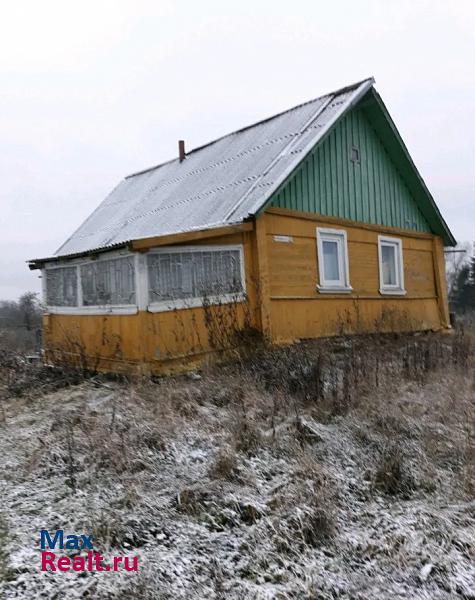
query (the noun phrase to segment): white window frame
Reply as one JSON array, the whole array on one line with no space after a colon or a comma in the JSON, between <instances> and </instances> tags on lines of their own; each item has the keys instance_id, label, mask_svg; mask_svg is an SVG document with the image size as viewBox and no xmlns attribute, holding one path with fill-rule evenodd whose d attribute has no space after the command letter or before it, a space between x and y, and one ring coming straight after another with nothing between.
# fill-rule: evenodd
<instances>
[{"instance_id":1,"label":"white window frame","mask_svg":"<svg viewBox=\"0 0 475 600\"><path fill-rule=\"evenodd\" d=\"M239 251L240 259L240 271L242 291L234 294L226 294L206 297L199 297L170 300L149 303L147 308L149 312L153 313L170 311L189 308L202 307L206 299L206 304L224 304L236 302L242 302L247 298L244 258L244 251L242 243L235 245L203 245L162 247L150 249L149 254L161 254L192 252L200 251L201 252L212 251L235 250ZM148 296L148 286L147 288L147 298ZM147 275L147 284L148 282L148 273Z\"/></svg>"},{"instance_id":2,"label":"white window frame","mask_svg":"<svg viewBox=\"0 0 475 600\"><path fill-rule=\"evenodd\" d=\"M320 293L351 293L352 288L350 284L349 273L348 243L346 230L316 227L319 280L317 287ZM340 276L339 280L326 280L324 273L324 263L323 242L325 241L337 242L338 252L338 264Z\"/></svg>"},{"instance_id":3,"label":"white window frame","mask_svg":"<svg viewBox=\"0 0 475 600\"><path fill-rule=\"evenodd\" d=\"M404 282L404 268L403 255L402 240L396 237L379 235L378 238L378 252L379 274L379 292L383 295L406 295L406 293ZM396 277L396 283L390 285L384 284L383 275L382 250L382 246L389 246L395 248L395 257L396 263L395 267Z\"/></svg>"},{"instance_id":4,"label":"white window frame","mask_svg":"<svg viewBox=\"0 0 475 600\"><path fill-rule=\"evenodd\" d=\"M46 312L51 314L90 315L125 314L135 314L139 311L137 302L139 281L137 276L138 270L137 266L138 260L137 254L127 251L114 251L112 252L104 253L96 258L79 258L57 263L46 263L42 270L43 284L43 301L46 307ZM81 277L81 266L101 260L115 260L131 256L134 256L136 304L100 305L83 305ZM78 302L77 306L52 306L47 304L47 294L46 271L56 269L64 268L65 267L76 267L77 287L77 296Z\"/></svg>"}]
</instances>

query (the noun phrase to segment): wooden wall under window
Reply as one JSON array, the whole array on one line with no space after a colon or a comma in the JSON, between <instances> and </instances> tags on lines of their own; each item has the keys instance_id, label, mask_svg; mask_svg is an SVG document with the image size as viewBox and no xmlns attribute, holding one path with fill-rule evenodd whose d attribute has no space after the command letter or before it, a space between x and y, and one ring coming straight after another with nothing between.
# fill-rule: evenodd
<instances>
[{"instance_id":1,"label":"wooden wall under window","mask_svg":"<svg viewBox=\"0 0 475 600\"><path fill-rule=\"evenodd\" d=\"M412 232L354 223L344 220L272 208L264 216L268 271L269 308L272 340L278 343L290 342L296 339L352 333L429 330L448 326L443 269L441 263L441 241L430 234ZM349 277L353 292L349 294L322 294L318 292L318 261L316 243L316 226L346 230L348 239ZM406 296L381 295L379 291L378 236L381 232L402 239ZM291 236L292 242L282 242L280 236Z\"/></svg>"},{"instance_id":2,"label":"wooden wall under window","mask_svg":"<svg viewBox=\"0 0 475 600\"><path fill-rule=\"evenodd\" d=\"M194 240L191 245L211 245L242 244L244 249L244 261L248 299L246 302L201 308L191 308L152 313L147 311L141 311L133 315L72 315L56 314L46 315L44 319L44 337L47 360L56 363L63 361L77 364L102 371L156 373L177 371L200 365L210 353L236 346L235 333L244 337L261 328L257 300L258 289L254 247L255 242L253 231L208 239Z\"/></svg>"},{"instance_id":3,"label":"wooden wall under window","mask_svg":"<svg viewBox=\"0 0 475 600\"><path fill-rule=\"evenodd\" d=\"M444 275L443 248L440 238L421 232L407 232L282 209L273 208L259 217L253 230L212 239L203 239L192 244L243 244L248 301L233 308L224 306L222 324L239 329L261 330L270 343L288 343L301 339L350 333L365 333L399 331L437 330L448 326L448 313ZM134 315L44 315L44 335L47 360L58 363L61 359L102 371L159 373L196 367L226 344L225 339L213 341L208 321L210 316L202 307L156 313L141 311ZM349 294L322 294L318 292L318 262L316 244L316 226L345 229L348 237L349 275L353 291ZM378 233L401 238L403 249L406 297L382 296L379 291ZM256 344L252 337L247 343ZM219 319L219 311L212 308Z\"/></svg>"}]
</instances>

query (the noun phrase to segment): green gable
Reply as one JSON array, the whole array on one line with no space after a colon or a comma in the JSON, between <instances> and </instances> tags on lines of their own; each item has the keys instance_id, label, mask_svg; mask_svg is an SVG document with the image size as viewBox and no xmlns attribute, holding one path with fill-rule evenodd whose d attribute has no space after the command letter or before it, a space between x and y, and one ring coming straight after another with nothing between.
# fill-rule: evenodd
<instances>
[{"instance_id":1,"label":"green gable","mask_svg":"<svg viewBox=\"0 0 475 600\"><path fill-rule=\"evenodd\" d=\"M389 153L380 133L372 125L363 105L352 109L334 126L327 136L305 159L273 197L270 206L317 213L356 221L430 233L431 228L393 157Z\"/></svg>"}]
</instances>

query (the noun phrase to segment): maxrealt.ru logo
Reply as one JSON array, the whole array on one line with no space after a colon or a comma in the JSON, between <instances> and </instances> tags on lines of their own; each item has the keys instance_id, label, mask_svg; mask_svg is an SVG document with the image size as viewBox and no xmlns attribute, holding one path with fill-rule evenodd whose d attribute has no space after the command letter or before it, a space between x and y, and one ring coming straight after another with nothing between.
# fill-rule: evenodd
<instances>
[{"instance_id":1,"label":"maxrealt.ru logo","mask_svg":"<svg viewBox=\"0 0 475 600\"><path fill-rule=\"evenodd\" d=\"M84 534L71 534L65 536L64 531L59 529L53 535L46 530L41 530L40 545L41 551L41 571L74 571L78 572L91 571L119 571L123 567L128 571L138 571L138 557L112 556L109 561L105 563L105 558L93 549L93 536ZM71 557L51 551L69 551L86 552L85 555L78 554Z\"/></svg>"}]
</instances>

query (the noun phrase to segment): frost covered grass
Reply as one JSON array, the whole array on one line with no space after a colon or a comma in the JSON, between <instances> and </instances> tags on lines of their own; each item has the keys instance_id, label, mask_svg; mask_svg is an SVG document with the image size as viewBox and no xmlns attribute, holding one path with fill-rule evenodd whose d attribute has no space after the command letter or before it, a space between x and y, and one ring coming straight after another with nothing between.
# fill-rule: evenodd
<instances>
[{"instance_id":1,"label":"frost covered grass","mask_svg":"<svg viewBox=\"0 0 475 600\"><path fill-rule=\"evenodd\" d=\"M63 596L87 598L201 599L430 598L475 598L475 414L474 343L469 333L452 336L431 335L337 339L262 351L241 361L192 376L129 382L74 376L20 370L21 386L15 386L11 367L2 365L0 435L2 504L0 518L0 595L8 599ZM93 533L95 548L105 554L139 555L139 573L41 573L38 532L43 529Z\"/></svg>"}]
</instances>

